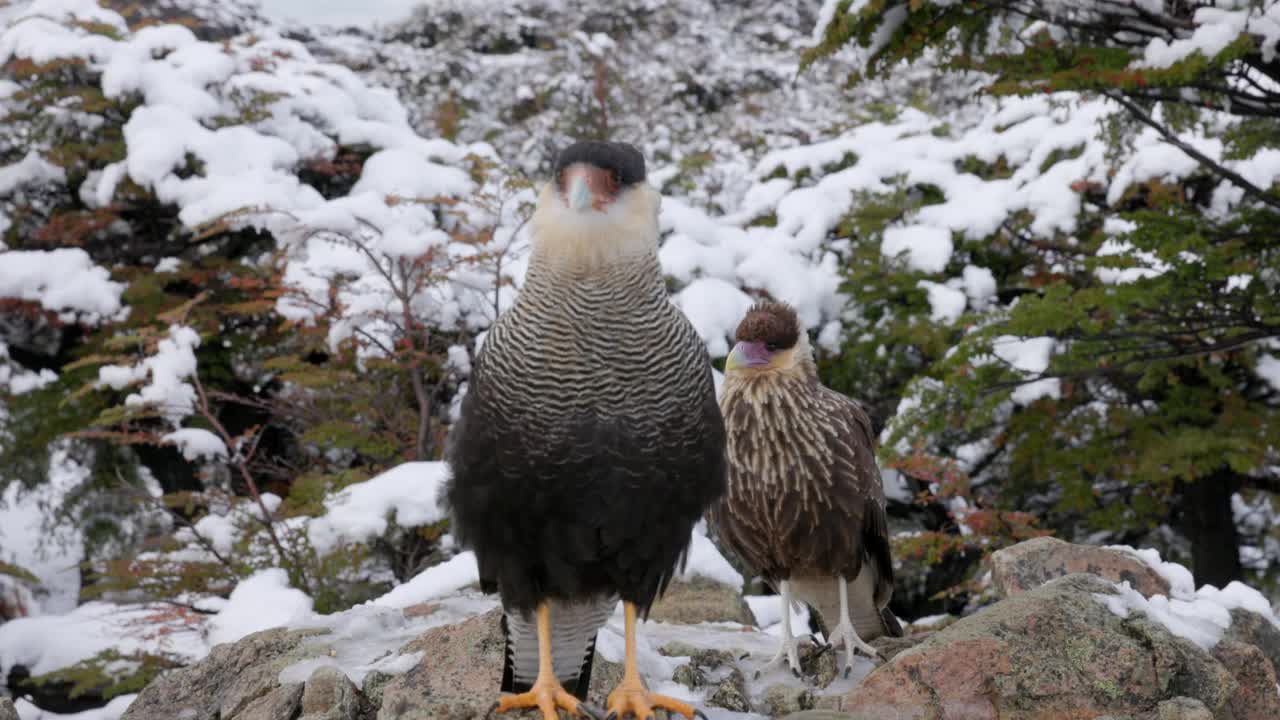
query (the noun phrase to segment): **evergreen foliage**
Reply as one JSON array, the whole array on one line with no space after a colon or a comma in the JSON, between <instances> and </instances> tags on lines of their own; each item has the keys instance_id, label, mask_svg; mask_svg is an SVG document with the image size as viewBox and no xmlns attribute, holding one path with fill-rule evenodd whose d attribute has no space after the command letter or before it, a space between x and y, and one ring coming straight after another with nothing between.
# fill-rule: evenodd
<instances>
[{"instance_id":1,"label":"evergreen foliage","mask_svg":"<svg viewBox=\"0 0 1280 720\"><path fill-rule=\"evenodd\" d=\"M929 61L995 97L1044 95L1064 111L1091 99L1108 98L1116 111L1098 133L1115 168L1134 155L1134 137L1150 130L1195 161L1190 171L1172 176L1159 172L1108 195L1082 178L1072 187L1082 198L1074 232L1031 232L1032 215L1012 217L993 233L978 238L956 234L956 250L941 277L957 277L967 264L990 269L1000 290L994 301L945 323L933 318L923 283L935 274L917 272L878 252L884 225L929 203L930 189L917 187L864 199L845 221L853 242L848 285L857 319L841 357L828 365L829 376L891 420L883 450L885 463L900 466L921 454L964 458L978 509L1031 511L1045 528L1069 539L1156 545L1193 565L1198 581L1221 585L1243 576L1233 503L1274 502L1280 428L1280 389L1258 369L1272 358L1280 332L1280 199L1272 172L1251 172L1247 160L1275 152L1280 143L1280 95L1276 94L1275 38L1255 32L1257 18L1275 10L1275 3L1239 4L1240 27L1221 48L1195 48L1168 62L1150 49L1166 41L1188 44L1195 28L1216 21L1205 3L1165 3L1164 11L1146 9L1150 3L968 2L844 0L805 61L812 65L847 45L858 49L868 77L893 73L899 63ZM1039 338L1053 350L1044 364L1020 362L1017 352ZM963 170L988 179L1008 173L998 162L974 159ZM1247 567L1252 581L1275 585L1278 567L1265 561ZM1042 174L1074 154L1063 152L1044 159ZM1265 546L1271 528L1246 541Z\"/></svg>"}]
</instances>

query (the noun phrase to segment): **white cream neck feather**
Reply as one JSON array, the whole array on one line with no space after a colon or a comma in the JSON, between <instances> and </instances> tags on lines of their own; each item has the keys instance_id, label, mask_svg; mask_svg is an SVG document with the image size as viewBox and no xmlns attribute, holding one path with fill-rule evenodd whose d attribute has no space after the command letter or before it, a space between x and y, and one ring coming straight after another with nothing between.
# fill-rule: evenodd
<instances>
[{"instance_id":1,"label":"white cream neck feather","mask_svg":"<svg viewBox=\"0 0 1280 720\"><path fill-rule=\"evenodd\" d=\"M585 270L634 258L639 255L656 254L658 242L658 214L661 196L648 184L642 183L626 190L603 212L582 212L569 208L553 183L547 183L542 189L532 221L533 262Z\"/></svg>"}]
</instances>

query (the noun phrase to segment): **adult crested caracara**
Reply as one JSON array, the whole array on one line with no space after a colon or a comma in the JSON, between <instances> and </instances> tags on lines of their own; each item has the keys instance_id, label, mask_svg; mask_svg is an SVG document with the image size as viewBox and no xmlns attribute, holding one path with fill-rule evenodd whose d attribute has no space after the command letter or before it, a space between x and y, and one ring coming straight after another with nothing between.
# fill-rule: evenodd
<instances>
[{"instance_id":1,"label":"adult crested caracara","mask_svg":"<svg viewBox=\"0 0 1280 720\"><path fill-rule=\"evenodd\" d=\"M513 307L501 316L483 343L446 453L453 475L445 490L457 538L476 553L483 589L501 594L508 650L501 689L520 693L502 697L495 710L538 707L548 720L558 717L556 708L584 714L595 635L620 599L624 602L626 655L623 680L607 699L609 712L644 719L661 707L692 718L696 712L689 704L645 691L636 666L635 625L669 581L688 544L693 525L725 489L725 437L706 350L691 324L669 301L657 258L659 194L645 182L645 160L635 148L621 143L581 142L564 149L556 160L553 179L542 189L532 221L532 252L525 283Z\"/></svg>"},{"instance_id":2,"label":"adult crested caracara","mask_svg":"<svg viewBox=\"0 0 1280 720\"><path fill-rule=\"evenodd\" d=\"M798 645L790 626L790 604L804 602L819 613L828 642L846 648L845 674L849 673L855 652L878 655L866 641L884 635L902 635L901 627L886 607L894 589L882 483L874 455L875 442L869 417L855 401L820 385L809 341L794 310L785 304L766 302L753 305L736 330L737 343L727 358L721 405L728 435L729 485L724 497L712 510L711 521L720 539L779 590L783 606L782 645L766 669L786 663L799 675Z\"/></svg>"}]
</instances>

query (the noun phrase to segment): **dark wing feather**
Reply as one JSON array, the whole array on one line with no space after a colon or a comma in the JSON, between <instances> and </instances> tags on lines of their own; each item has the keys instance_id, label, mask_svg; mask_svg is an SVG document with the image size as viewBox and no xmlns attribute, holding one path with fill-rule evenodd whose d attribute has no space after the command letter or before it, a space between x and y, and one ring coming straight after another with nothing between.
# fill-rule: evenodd
<instances>
[{"instance_id":1,"label":"dark wing feather","mask_svg":"<svg viewBox=\"0 0 1280 720\"><path fill-rule=\"evenodd\" d=\"M840 430L834 441L833 454L836 459L832 489L846 498L844 504L859 504L860 536L847 547L873 563L877 574L875 600L877 607L886 607L892 594L894 578L882 481L875 457L876 442L870 417L856 401L823 387L824 405L833 420L832 427ZM858 573L843 575L852 579Z\"/></svg>"}]
</instances>

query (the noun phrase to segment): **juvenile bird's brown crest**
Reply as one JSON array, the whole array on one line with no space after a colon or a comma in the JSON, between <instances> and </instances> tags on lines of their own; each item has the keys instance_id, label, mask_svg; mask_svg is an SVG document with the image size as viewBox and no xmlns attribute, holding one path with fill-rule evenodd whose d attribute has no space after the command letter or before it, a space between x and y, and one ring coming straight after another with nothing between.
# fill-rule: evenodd
<instances>
[{"instance_id":1,"label":"juvenile bird's brown crest","mask_svg":"<svg viewBox=\"0 0 1280 720\"><path fill-rule=\"evenodd\" d=\"M789 304L767 301L762 301L753 305L738 326L735 335L736 342L759 342L781 349L790 349L799 341L800 327L796 311Z\"/></svg>"}]
</instances>

